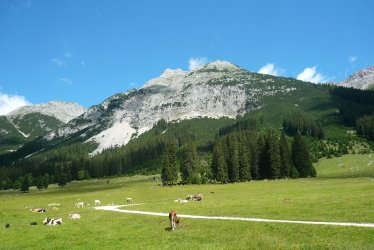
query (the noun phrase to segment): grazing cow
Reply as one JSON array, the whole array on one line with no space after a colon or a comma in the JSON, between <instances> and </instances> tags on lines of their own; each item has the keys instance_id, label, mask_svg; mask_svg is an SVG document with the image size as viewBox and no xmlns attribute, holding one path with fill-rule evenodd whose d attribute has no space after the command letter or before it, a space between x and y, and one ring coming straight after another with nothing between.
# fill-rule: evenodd
<instances>
[{"instance_id":1,"label":"grazing cow","mask_svg":"<svg viewBox=\"0 0 374 250\"><path fill-rule=\"evenodd\" d=\"M37 225L37 222L31 222L30 225L35 226L33 225Z\"/></svg>"},{"instance_id":2,"label":"grazing cow","mask_svg":"<svg viewBox=\"0 0 374 250\"><path fill-rule=\"evenodd\" d=\"M133 199L131 198L126 198L127 203L133 203Z\"/></svg>"},{"instance_id":3,"label":"grazing cow","mask_svg":"<svg viewBox=\"0 0 374 250\"><path fill-rule=\"evenodd\" d=\"M62 223L62 218L54 219L56 218L46 218L43 220L43 224L46 225L61 225Z\"/></svg>"},{"instance_id":4,"label":"grazing cow","mask_svg":"<svg viewBox=\"0 0 374 250\"><path fill-rule=\"evenodd\" d=\"M10 224L8 223L4 225L4 228L9 228L10 226Z\"/></svg>"},{"instance_id":5,"label":"grazing cow","mask_svg":"<svg viewBox=\"0 0 374 250\"><path fill-rule=\"evenodd\" d=\"M175 230L177 225L179 224L180 220L179 216L178 218L175 210L171 210L169 213L169 218L171 229L174 231Z\"/></svg>"},{"instance_id":6,"label":"grazing cow","mask_svg":"<svg viewBox=\"0 0 374 250\"><path fill-rule=\"evenodd\" d=\"M179 201L180 204L184 204L190 202L187 200L179 200Z\"/></svg>"},{"instance_id":7,"label":"grazing cow","mask_svg":"<svg viewBox=\"0 0 374 250\"><path fill-rule=\"evenodd\" d=\"M76 205L77 208L83 208L84 206L84 202L77 202Z\"/></svg>"},{"instance_id":8,"label":"grazing cow","mask_svg":"<svg viewBox=\"0 0 374 250\"><path fill-rule=\"evenodd\" d=\"M194 200L198 201L202 201L203 199L203 194L195 194L193 197Z\"/></svg>"},{"instance_id":9,"label":"grazing cow","mask_svg":"<svg viewBox=\"0 0 374 250\"><path fill-rule=\"evenodd\" d=\"M95 200L95 206L97 206L101 204L100 200Z\"/></svg>"},{"instance_id":10,"label":"grazing cow","mask_svg":"<svg viewBox=\"0 0 374 250\"><path fill-rule=\"evenodd\" d=\"M30 212L46 212L46 209L42 208L34 208L30 209Z\"/></svg>"},{"instance_id":11,"label":"grazing cow","mask_svg":"<svg viewBox=\"0 0 374 250\"><path fill-rule=\"evenodd\" d=\"M77 219L80 219L81 218L80 214L75 213L73 214L69 214L68 218L71 219L75 219L73 220Z\"/></svg>"}]
</instances>

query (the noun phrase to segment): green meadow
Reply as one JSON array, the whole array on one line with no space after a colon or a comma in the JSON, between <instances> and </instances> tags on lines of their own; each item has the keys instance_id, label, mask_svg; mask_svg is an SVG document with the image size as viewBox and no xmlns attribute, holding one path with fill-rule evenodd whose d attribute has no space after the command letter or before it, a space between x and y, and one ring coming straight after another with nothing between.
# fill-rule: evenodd
<instances>
[{"instance_id":1,"label":"green meadow","mask_svg":"<svg viewBox=\"0 0 374 250\"><path fill-rule=\"evenodd\" d=\"M154 180L152 176L138 176L114 178L108 184L106 179L72 182L63 188L51 184L48 189L40 191L32 187L29 193L22 193L18 191L0 191L0 221L2 226L9 222L10 228L0 230L0 249L374 249L374 228L294 224L240 221L229 221L183 218L176 231L170 231L168 217L131 214L108 211L98 211L93 208L94 199L100 199L101 205L116 204L125 204L126 197L131 197L138 206L125 207L127 209L166 213L173 208L180 214L222 216L251 217L271 219L341 222L374 223L374 164L369 164L374 156L366 155L348 155L338 158L324 159L316 164L318 178L289 180L257 181L222 185L216 184L162 187L159 180ZM173 200L201 192L204 196L204 201L179 204ZM62 226L42 226L42 220L46 217L63 218ZM47 213L32 213L28 210L33 207L42 207L47 209ZM79 220L68 220L69 213L79 213L83 217ZM92 204L83 208L75 208L77 200ZM51 203L59 203L58 210L52 210ZM38 222L36 226L29 225L33 221Z\"/></svg>"}]
</instances>

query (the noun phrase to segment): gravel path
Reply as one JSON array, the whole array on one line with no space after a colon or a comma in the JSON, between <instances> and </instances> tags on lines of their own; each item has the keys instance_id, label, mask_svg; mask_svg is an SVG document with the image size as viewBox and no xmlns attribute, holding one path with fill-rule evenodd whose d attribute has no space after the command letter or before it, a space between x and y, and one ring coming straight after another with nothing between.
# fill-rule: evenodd
<instances>
[{"instance_id":1,"label":"gravel path","mask_svg":"<svg viewBox=\"0 0 374 250\"><path fill-rule=\"evenodd\" d=\"M374 223L363 223L341 222L333 222L311 221L289 220L263 219L261 218L230 217L224 216L210 216L194 215L190 215L178 214L178 217L184 218L199 219L223 220L249 221L261 222L276 223L287 223L302 224L323 225L344 226L363 227L367 227L374 228ZM148 211L131 210L119 209L122 207L137 206L142 204L130 204L128 205L104 206L94 207L94 209L99 210L112 211L126 213L147 215L156 216L162 216L167 217L169 213L147 212Z\"/></svg>"}]
</instances>

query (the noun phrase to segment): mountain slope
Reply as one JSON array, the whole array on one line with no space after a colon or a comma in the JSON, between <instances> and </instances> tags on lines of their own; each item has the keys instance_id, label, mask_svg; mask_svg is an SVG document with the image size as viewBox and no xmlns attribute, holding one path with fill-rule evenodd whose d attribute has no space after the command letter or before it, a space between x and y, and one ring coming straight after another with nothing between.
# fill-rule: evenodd
<instances>
[{"instance_id":1,"label":"mountain slope","mask_svg":"<svg viewBox=\"0 0 374 250\"><path fill-rule=\"evenodd\" d=\"M355 73L350 76L345 80L339 83L336 83L342 86L355 88L360 89L373 89L374 87L374 65L367 68L361 70Z\"/></svg>"},{"instance_id":2,"label":"mountain slope","mask_svg":"<svg viewBox=\"0 0 374 250\"><path fill-rule=\"evenodd\" d=\"M30 141L40 136L43 136L52 131L60 127L72 119L82 114L86 109L79 105L72 103L59 102L55 101L44 104L33 105L21 107L4 116L0 116L0 152L4 152L4 150L13 150L17 148L27 141Z\"/></svg>"},{"instance_id":3,"label":"mountain slope","mask_svg":"<svg viewBox=\"0 0 374 250\"><path fill-rule=\"evenodd\" d=\"M65 126L46 136L49 140L68 136L85 129L85 133L79 135L86 140L98 143L98 148L92 153L98 153L107 148L126 145L130 140L151 129L158 121L162 119L168 122L173 121L180 121L199 117L218 118L224 117L235 118L263 107L265 98L277 96L284 98L292 96L294 92L301 91L304 87L298 88L300 82L294 79L280 78L250 72L226 61L217 61L190 72L185 72L181 70L167 70L158 78L150 80L141 88L112 96L99 105L90 108L81 116L71 121Z\"/></svg>"}]
</instances>

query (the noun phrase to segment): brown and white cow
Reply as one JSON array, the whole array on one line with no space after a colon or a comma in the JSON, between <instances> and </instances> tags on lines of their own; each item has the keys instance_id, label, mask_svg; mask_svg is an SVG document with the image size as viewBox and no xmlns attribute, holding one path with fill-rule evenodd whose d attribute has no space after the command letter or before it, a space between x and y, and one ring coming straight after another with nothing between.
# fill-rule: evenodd
<instances>
[{"instance_id":1,"label":"brown and white cow","mask_svg":"<svg viewBox=\"0 0 374 250\"><path fill-rule=\"evenodd\" d=\"M195 194L193 198L195 201L202 201L203 199L203 194Z\"/></svg>"},{"instance_id":2,"label":"brown and white cow","mask_svg":"<svg viewBox=\"0 0 374 250\"><path fill-rule=\"evenodd\" d=\"M177 228L175 227L180 223L180 219L181 218L177 217L177 215L175 210L171 210L169 213L169 219L171 228L173 231Z\"/></svg>"},{"instance_id":3,"label":"brown and white cow","mask_svg":"<svg viewBox=\"0 0 374 250\"><path fill-rule=\"evenodd\" d=\"M43 224L46 225L61 225L62 223L62 218L54 219L56 218L46 218L43 220Z\"/></svg>"}]
</instances>

